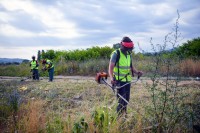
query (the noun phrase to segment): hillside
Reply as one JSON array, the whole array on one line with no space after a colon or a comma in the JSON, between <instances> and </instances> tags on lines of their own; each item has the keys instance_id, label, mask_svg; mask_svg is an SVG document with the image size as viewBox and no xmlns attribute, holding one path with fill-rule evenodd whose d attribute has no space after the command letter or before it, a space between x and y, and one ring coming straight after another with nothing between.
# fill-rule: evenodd
<instances>
[{"instance_id":1,"label":"hillside","mask_svg":"<svg viewBox=\"0 0 200 133\"><path fill-rule=\"evenodd\" d=\"M22 63L25 59L25 61L29 61L27 59L13 58L0 58L0 62L1 64L5 63L3 64L10 63Z\"/></svg>"}]
</instances>

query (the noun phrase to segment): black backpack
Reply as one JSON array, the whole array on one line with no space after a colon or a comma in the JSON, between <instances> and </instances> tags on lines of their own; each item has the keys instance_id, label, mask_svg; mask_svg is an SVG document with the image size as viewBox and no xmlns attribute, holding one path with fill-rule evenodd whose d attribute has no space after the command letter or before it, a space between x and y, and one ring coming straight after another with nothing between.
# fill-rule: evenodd
<instances>
[{"instance_id":1,"label":"black backpack","mask_svg":"<svg viewBox=\"0 0 200 133\"><path fill-rule=\"evenodd\" d=\"M119 65L118 61L119 63L120 56L120 52L118 48L116 51L117 52L117 56L115 64L115 67L118 62L118 66L119 69Z\"/></svg>"}]
</instances>

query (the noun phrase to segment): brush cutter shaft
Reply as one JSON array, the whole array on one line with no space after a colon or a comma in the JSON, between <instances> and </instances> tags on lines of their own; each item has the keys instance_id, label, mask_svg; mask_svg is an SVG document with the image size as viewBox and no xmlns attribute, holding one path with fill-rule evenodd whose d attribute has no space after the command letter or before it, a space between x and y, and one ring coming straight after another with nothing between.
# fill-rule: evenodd
<instances>
[{"instance_id":1,"label":"brush cutter shaft","mask_svg":"<svg viewBox=\"0 0 200 133\"><path fill-rule=\"evenodd\" d=\"M105 85L109 86L113 91L115 95L116 94L114 88L103 79L102 81L106 84ZM124 97L117 93L118 96L122 99L128 104L130 103L124 98Z\"/></svg>"},{"instance_id":2,"label":"brush cutter shaft","mask_svg":"<svg viewBox=\"0 0 200 133\"><path fill-rule=\"evenodd\" d=\"M134 81L127 83L122 86L117 87L117 86L112 87L110 84L108 84L104 78L100 79L105 83L105 85L109 86L113 91L115 95L116 93L115 94L115 89L119 89L127 85L132 83L136 83L139 79L139 76L136 81ZM117 94L121 99L122 99L130 106L131 106L127 100L122 96L118 93Z\"/></svg>"},{"instance_id":3,"label":"brush cutter shaft","mask_svg":"<svg viewBox=\"0 0 200 133\"><path fill-rule=\"evenodd\" d=\"M127 103L127 105L131 106L131 104L129 104L129 102L122 96L118 93L116 94Z\"/></svg>"}]
</instances>

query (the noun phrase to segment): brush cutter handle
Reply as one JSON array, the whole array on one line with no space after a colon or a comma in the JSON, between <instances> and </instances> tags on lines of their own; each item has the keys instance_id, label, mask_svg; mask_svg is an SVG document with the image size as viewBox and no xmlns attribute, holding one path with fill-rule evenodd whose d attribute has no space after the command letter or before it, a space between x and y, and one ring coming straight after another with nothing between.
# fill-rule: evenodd
<instances>
[{"instance_id":1,"label":"brush cutter handle","mask_svg":"<svg viewBox=\"0 0 200 133\"><path fill-rule=\"evenodd\" d=\"M129 84L131 84L135 83L139 80L140 76L138 75L137 79L134 81L129 82L121 86L116 86L115 89L119 89Z\"/></svg>"},{"instance_id":2,"label":"brush cutter handle","mask_svg":"<svg viewBox=\"0 0 200 133\"><path fill-rule=\"evenodd\" d=\"M119 89L129 84L136 83L139 79L141 75L139 73L136 81L132 81L125 84L121 86L116 86L116 83L110 85L110 84L106 82L108 76L107 73L103 72L99 72L98 74L97 72L95 79L97 83L101 84L105 84L109 86L113 91L114 93L115 91L115 89ZM114 80L115 81L116 81L115 77Z\"/></svg>"}]
</instances>

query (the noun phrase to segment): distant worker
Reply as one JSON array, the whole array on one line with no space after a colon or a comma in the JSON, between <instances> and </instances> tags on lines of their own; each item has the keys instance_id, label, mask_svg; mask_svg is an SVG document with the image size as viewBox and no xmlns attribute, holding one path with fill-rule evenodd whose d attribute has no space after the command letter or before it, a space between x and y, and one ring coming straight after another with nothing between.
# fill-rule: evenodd
<instances>
[{"instance_id":1,"label":"distant worker","mask_svg":"<svg viewBox=\"0 0 200 133\"><path fill-rule=\"evenodd\" d=\"M52 82L53 81L54 71L54 66L51 60L47 59L44 59L42 62L42 63L44 66L43 70L46 71L47 70L49 74L49 82Z\"/></svg>"},{"instance_id":2,"label":"distant worker","mask_svg":"<svg viewBox=\"0 0 200 133\"><path fill-rule=\"evenodd\" d=\"M33 80L39 80L39 76L38 69L39 64L37 60L35 60L35 56L32 56L32 62L31 60L30 64L32 75Z\"/></svg>"},{"instance_id":3,"label":"distant worker","mask_svg":"<svg viewBox=\"0 0 200 133\"><path fill-rule=\"evenodd\" d=\"M112 52L110 61L109 66L109 75L111 79L111 83L112 85L121 86L125 85L125 86L121 88L118 89L117 92L119 94L125 99L129 102L130 96L130 89L131 85L126 83L131 83L132 77L135 74L139 75L137 76L142 76L143 72L141 71L137 71L133 66L132 60L132 56L131 54L134 47L134 44L129 37L123 37L122 42L121 40L120 48ZM117 112L119 116L123 115L123 113L126 117L127 111L127 102L126 102L121 98L117 95L118 101ZM124 84L128 84L126 85Z\"/></svg>"}]
</instances>

